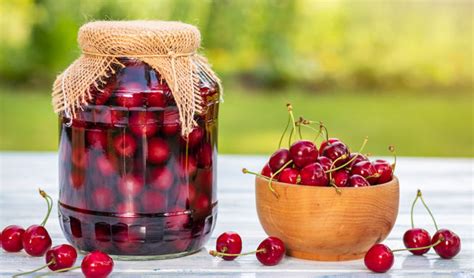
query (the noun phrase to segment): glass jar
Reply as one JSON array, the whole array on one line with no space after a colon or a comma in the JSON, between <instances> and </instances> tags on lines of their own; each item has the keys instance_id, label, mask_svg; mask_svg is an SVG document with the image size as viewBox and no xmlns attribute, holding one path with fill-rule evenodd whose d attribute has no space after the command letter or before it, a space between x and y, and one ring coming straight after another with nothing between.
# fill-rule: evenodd
<instances>
[{"instance_id":1,"label":"glass jar","mask_svg":"<svg viewBox=\"0 0 474 278\"><path fill-rule=\"evenodd\" d=\"M198 251L210 236L215 225L217 209L216 186L217 124L219 93L216 84L206 79L206 75L200 75L200 89L203 100L203 112L195 116L197 125L186 138L181 135L178 109L168 86L156 71L141 61L130 58L120 58L125 67L117 67L115 72L100 89L92 92L93 99L75 114L74 120L60 113L59 181L60 185L59 214L61 226L68 241L82 251L100 250L126 259L178 257Z\"/></svg>"}]
</instances>

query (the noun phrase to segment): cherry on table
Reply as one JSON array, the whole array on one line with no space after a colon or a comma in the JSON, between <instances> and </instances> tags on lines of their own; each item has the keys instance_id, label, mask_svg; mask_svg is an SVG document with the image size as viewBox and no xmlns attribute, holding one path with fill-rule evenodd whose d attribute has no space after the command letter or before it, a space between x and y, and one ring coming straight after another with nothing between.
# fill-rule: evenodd
<instances>
[{"instance_id":1,"label":"cherry on table","mask_svg":"<svg viewBox=\"0 0 474 278\"><path fill-rule=\"evenodd\" d=\"M274 174L276 172L291 160L291 155L288 149L279 149L271 155L271 156L268 163L270 168Z\"/></svg>"},{"instance_id":2,"label":"cherry on table","mask_svg":"<svg viewBox=\"0 0 474 278\"><path fill-rule=\"evenodd\" d=\"M370 186L370 183L364 177L360 175L354 174L349 177L348 184L351 187L363 187Z\"/></svg>"},{"instance_id":3,"label":"cherry on table","mask_svg":"<svg viewBox=\"0 0 474 278\"><path fill-rule=\"evenodd\" d=\"M12 225L5 227L1 233L2 235L2 244L1 244L3 249L8 252L18 252L22 250L23 249L23 245L22 240L25 230L21 227L17 225Z\"/></svg>"},{"instance_id":4,"label":"cherry on table","mask_svg":"<svg viewBox=\"0 0 474 278\"><path fill-rule=\"evenodd\" d=\"M318 186L327 186L328 184L328 178L322 167L319 163L315 162L308 165L301 169L300 174L301 182L299 182L303 185Z\"/></svg>"},{"instance_id":5,"label":"cherry on table","mask_svg":"<svg viewBox=\"0 0 474 278\"><path fill-rule=\"evenodd\" d=\"M279 238L270 236L261 242L258 246L256 256L259 261L263 264L267 266L272 266L277 264L284 258L286 250L283 242Z\"/></svg>"},{"instance_id":6,"label":"cherry on table","mask_svg":"<svg viewBox=\"0 0 474 278\"><path fill-rule=\"evenodd\" d=\"M219 252L230 254L238 254L241 252L242 248L242 242L241 238L239 234L231 231L222 234L217 238L216 245L216 250ZM233 260L237 258L237 256L222 256L222 259L229 261Z\"/></svg>"},{"instance_id":7,"label":"cherry on table","mask_svg":"<svg viewBox=\"0 0 474 278\"><path fill-rule=\"evenodd\" d=\"M394 256L390 248L383 244L375 244L369 249L364 258L364 262L367 268L375 272L382 273L386 272L393 266L394 260Z\"/></svg>"},{"instance_id":8,"label":"cherry on table","mask_svg":"<svg viewBox=\"0 0 474 278\"><path fill-rule=\"evenodd\" d=\"M81 269L86 278L101 278L106 277L112 272L114 265L112 258L105 253L98 251L93 251L85 256L82 261L81 265Z\"/></svg>"},{"instance_id":9,"label":"cherry on table","mask_svg":"<svg viewBox=\"0 0 474 278\"><path fill-rule=\"evenodd\" d=\"M439 229L433 236L431 243L433 244L441 240L441 242L435 246L433 248L438 255L442 258L446 259L450 259L456 256L460 252L461 248L461 240L459 236L455 233L447 229Z\"/></svg>"},{"instance_id":10,"label":"cherry on table","mask_svg":"<svg viewBox=\"0 0 474 278\"><path fill-rule=\"evenodd\" d=\"M43 256L50 247L51 247L52 243L51 237L45 227L40 225L32 225L27 228L23 235L22 240L22 244L25 252L31 256Z\"/></svg>"},{"instance_id":11,"label":"cherry on table","mask_svg":"<svg viewBox=\"0 0 474 278\"><path fill-rule=\"evenodd\" d=\"M431 237L429 233L429 232L424 229L418 228L413 228L406 231L403 237L403 241L406 248L417 248L427 246L431 244ZM425 249L417 250L408 250L415 255L422 255L429 251L430 247Z\"/></svg>"},{"instance_id":12,"label":"cherry on table","mask_svg":"<svg viewBox=\"0 0 474 278\"><path fill-rule=\"evenodd\" d=\"M49 268L54 271L61 269L70 268L75 264L77 257L77 253L76 249L72 246L67 244L63 244L61 245L55 246L46 252L45 258Z\"/></svg>"},{"instance_id":13,"label":"cherry on table","mask_svg":"<svg viewBox=\"0 0 474 278\"><path fill-rule=\"evenodd\" d=\"M280 182L293 184L297 184L299 181L299 172L297 169L293 168L285 168L279 173L278 180Z\"/></svg>"},{"instance_id":14,"label":"cherry on table","mask_svg":"<svg viewBox=\"0 0 474 278\"><path fill-rule=\"evenodd\" d=\"M301 168L311 163L315 162L318 157L318 151L315 145L311 141L301 140L296 142L291 145L289 151L294 163L296 167Z\"/></svg>"}]
</instances>

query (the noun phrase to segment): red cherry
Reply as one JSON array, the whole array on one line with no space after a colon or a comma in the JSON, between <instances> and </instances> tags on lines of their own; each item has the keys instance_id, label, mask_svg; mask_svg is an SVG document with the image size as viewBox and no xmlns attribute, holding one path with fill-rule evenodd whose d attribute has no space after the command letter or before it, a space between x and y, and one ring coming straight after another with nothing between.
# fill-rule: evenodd
<instances>
[{"instance_id":1,"label":"red cherry","mask_svg":"<svg viewBox=\"0 0 474 278\"><path fill-rule=\"evenodd\" d=\"M355 174L349 177L348 185L351 187L361 187L370 186L370 183L362 176Z\"/></svg>"},{"instance_id":2,"label":"red cherry","mask_svg":"<svg viewBox=\"0 0 474 278\"><path fill-rule=\"evenodd\" d=\"M393 169L391 165L391 164L384 160L376 160L373 164L374 167L379 176L376 183L381 184L386 183L392 180L393 176Z\"/></svg>"},{"instance_id":3,"label":"red cherry","mask_svg":"<svg viewBox=\"0 0 474 278\"><path fill-rule=\"evenodd\" d=\"M188 142L188 146L189 148L193 148L199 145L201 141L204 136L204 132L203 128L199 127L195 127L190 134L189 134L187 139L186 139L182 137L182 141L184 142Z\"/></svg>"},{"instance_id":4,"label":"red cherry","mask_svg":"<svg viewBox=\"0 0 474 278\"><path fill-rule=\"evenodd\" d=\"M367 268L374 272L383 273L388 271L393 265L394 261L394 257L392 251L386 245L380 244L375 244L369 249L364 258L364 262Z\"/></svg>"},{"instance_id":5,"label":"red cherry","mask_svg":"<svg viewBox=\"0 0 474 278\"><path fill-rule=\"evenodd\" d=\"M225 232L218 237L216 243L216 250L219 252L230 254L238 254L241 252L242 248L242 241L240 235L234 232ZM222 259L229 261L233 260L237 258L237 256L222 256Z\"/></svg>"},{"instance_id":6,"label":"red cherry","mask_svg":"<svg viewBox=\"0 0 474 278\"><path fill-rule=\"evenodd\" d=\"M79 168L85 168L85 167L87 163L88 157L86 149L82 147L78 147L78 148L73 149L71 156L71 160L74 165Z\"/></svg>"},{"instance_id":7,"label":"red cherry","mask_svg":"<svg viewBox=\"0 0 474 278\"><path fill-rule=\"evenodd\" d=\"M316 162L318 162L322 166L324 171L329 171L327 170L331 169L332 164L332 160L324 156L319 156Z\"/></svg>"},{"instance_id":8,"label":"red cherry","mask_svg":"<svg viewBox=\"0 0 474 278\"><path fill-rule=\"evenodd\" d=\"M170 153L170 149L166 141L160 138L153 138L148 141L148 143L147 160L153 163L159 164L167 161L169 157Z\"/></svg>"},{"instance_id":9,"label":"red cherry","mask_svg":"<svg viewBox=\"0 0 474 278\"><path fill-rule=\"evenodd\" d=\"M158 189L164 191L166 191L171 188L171 187L174 183L174 176L173 174L168 168L164 167L159 167L154 170L151 174L151 178L152 180L151 184L153 188Z\"/></svg>"},{"instance_id":10,"label":"red cherry","mask_svg":"<svg viewBox=\"0 0 474 278\"><path fill-rule=\"evenodd\" d=\"M343 143L339 141L328 144L326 147L325 146L322 152L322 155L327 157L333 161L336 167L342 165L348 161L350 155L349 151L347 147L344 143Z\"/></svg>"},{"instance_id":11,"label":"red cherry","mask_svg":"<svg viewBox=\"0 0 474 278\"><path fill-rule=\"evenodd\" d=\"M181 156L178 163L178 172L181 177L192 177L196 174L197 168L197 164L196 159L192 156L188 156L186 160L186 156ZM187 160L187 165L186 166L186 162Z\"/></svg>"},{"instance_id":12,"label":"red cherry","mask_svg":"<svg viewBox=\"0 0 474 278\"><path fill-rule=\"evenodd\" d=\"M349 171L348 171L344 169L340 169L332 173L332 182L338 187L344 187L348 186L349 182L349 178L350 176Z\"/></svg>"},{"instance_id":13,"label":"red cherry","mask_svg":"<svg viewBox=\"0 0 474 278\"><path fill-rule=\"evenodd\" d=\"M107 144L107 133L105 130L96 128L94 129L88 129L86 132L86 138L88 143L95 148L104 149L106 148Z\"/></svg>"},{"instance_id":14,"label":"red cherry","mask_svg":"<svg viewBox=\"0 0 474 278\"><path fill-rule=\"evenodd\" d=\"M167 106L167 97L165 92L163 91L156 91L154 92L149 92L145 94L145 99L148 107L154 107L163 108Z\"/></svg>"},{"instance_id":15,"label":"red cherry","mask_svg":"<svg viewBox=\"0 0 474 278\"><path fill-rule=\"evenodd\" d=\"M85 174L83 169L74 169L74 167L71 171L69 178L69 182L72 186L75 189L79 189L84 185L85 179Z\"/></svg>"},{"instance_id":16,"label":"red cherry","mask_svg":"<svg viewBox=\"0 0 474 278\"><path fill-rule=\"evenodd\" d=\"M289 150L291 156L296 167L301 168L311 163L315 162L318 157L318 151L316 147L311 141L306 141L302 140L296 142L292 144Z\"/></svg>"},{"instance_id":17,"label":"red cherry","mask_svg":"<svg viewBox=\"0 0 474 278\"><path fill-rule=\"evenodd\" d=\"M91 93L94 97L94 101L96 105L104 105L109 99L112 95L115 89L116 85L114 81L110 80L102 90L92 89Z\"/></svg>"},{"instance_id":18,"label":"red cherry","mask_svg":"<svg viewBox=\"0 0 474 278\"><path fill-rule=\"evenodd\" d=\"M311 163L303 168L300 172L301 182L302 185L319 186L327 186L328 184L328 178L322 167L319 163Z\"/></svg>"},{"instance_id":19,"label":"red cherry","mask_svg":"<svg viewBox=\"0 0 474 278\"><path fill-rule=\"evenodd\" d=\"M133 111L131 113L129 125L131 131L137 136L144 136L149 137L153 135L157 132L159 128L159 124L161 121L158 114L153 112L145 111Z\"/></svg>"},{"instance_id":20,"label":"red cherry","mask_svg":"<svg viewBox=\"0 0 474 278\"><path fill-rule=\"evenodd\" d=\"M427 246L431 244L431 237L427 231L423 229L417 228L413 228L406 231L403 237L403 241L406 248L417 248ZM425 249L417 250L408 250L415 255L422 255L429 251L430 247Z\"/></svg>"},{"instance_id":21,"label":"red cherry","mask_svg":"<svg viewBox=\"0 0 474 278\"><path fill-rule=\"evenodd\" d=\"M447 229L439 229L434 235L431 241L432 244L437 243L439 239L443 240L437 245L433 247L436 253L442 258L446 259L450 259L456 256L460 252L461 248L461 240L459 236L453 232Z\"/></svg>"},{"instance_id":22,"label":"red cherry","mask_svg":"<svg viewBox=\"0 0 474 278\"><path fill-rule=\"evenodd\" d=\"M198 166L202 168L207 168L211 166L212 166L213 154L212 146L208 143L204 143L200 148L198 152L197 157Z\"/></svg>"},{"instance_id":23,"label":"red cherry","mask_svg":"<svg viewBox=\"0 0 474 278\"><path fill-rule=\"evenodd\" d=\"M92 200L94 204L94 207L101 210L110 210L114 202L114 197L115 195L113 191L109 187L105 186L97 186L93 192L92 196Z\"/></svg>"},{"instance_id":24,"label":"red cherry","mask_svg":"<svg viewBox=\"0 0 474 278\"><path fill-rule=\"evenodd\" d=\"M376 183L378 178L378 174L373 164L369 161L361 161L354 165L351 170L351 175L359 175L365 178L370 184L374 184Z\"/></svg>"},{"instance_id":25,"label":"red cherry","mask_svg":"<svg viewBox=\"0 0 474 278\"><path fill-rule=\"evenodd\" d=\"M131 175L124 175L120 180L118 184L118 189L124 198L133 197L137 196L143 189L144 187L144 182L142 178Z\"/></svg>"},{"instance_id":26,"label":"red cherry","mask_svg":"<svg viewBox=\"0 0 474 278\"><path fill-rule=\"evenodd\" d=\"M324 148L330 144L330 143L341 142L338 138L329 138L329 140L325 141L322 142L319 149L319 154L320 156L324 154L322 154Z\"/></svg>"},{"instance_id":27,"label":"red cherry","mask_svg":"<svg viewBox=\"0 0 474 278\"><path fill-rule=\"evenodd\" d=\"M167 136L171 136L176 135L179 131L180 129L179 114L178 110L165 110L162 130L163 134Z\"/></svg>"},{"instance_id":28,"label":"red cherry","mask_svg":"<svg viewBox=\"0 0 474 278\"><path fill-rule=\"evenodd\" d=\"M270 158L268 163L273 173L277 172L282 167L291 160L291 156L289 150L285 149L279 149L275 153L274 152Z\"/></svg>"},{"instance_id":29,"label":"red cherry","mask_svg":"<svg viewBox=\"0 0 474 278\"><path fill-rule=\"evenodd\" d=\"M119 135L114 138L114 144L113 142L114 147L118 154L125 156L131 156L135 153L137 146L136 142L132 136L126 133L124 133Z\"/></svg>"},{"instance_id":30,"label":"red cherry","mask_svg":"<svg viewBox=\"0 0 474 278\"><path fill-rule=\"evenodd\" d=\"M293 168L286 168L280 172L278 179L279 182L295 184L299 183L298 182L299 172L297 169Z\"/></svg>"},{"instance_id":31,"label":"red cherry","mask_svg":"<svg viewBox=\"0 0 474 278\"><path fill-rule=\"evenodd\" d=\"M353 166L359 162L364 161L369 161L369 160L365 155L358 153L351 153L348 159L353 161L345 168L348 168L350 170ZM355 160L352 160L353 159Z\"/></svg>"},{"instance_id":32,"label":"red cherry","mask_svg":"<svg viewBox=\"0 0 474 278\"><path fill-rule=\"evenodd\" d=\"M51 237L45 227L38 225L33 225L29 227L24 233L22 239L22 244L24 249L26 253L32 256L43 256L50 247L51 247L52 243Z\"/></svg>"},{"instance_id":33,"label":"red cherry","mask_svg":"<svg viewBox=\"0 0 474 278\"><path fill-rule=\"evenodd\" d=\"M5 228L2 232L2 247L5 251L10 252L17 252L23 249L23 245L22 240L25 231L22 227L15 225L10 225Z\"/></svg>"},{"instance_id":34,"label":"red cherry","mask_svg":"<svg viewBox=\"0 0 474 278\"><path fill-rule=\"evenodd\" d=\"M271 169L268 163L266 163L261 172L261 175L265 176L269 178L270 178L272 174L273 174ZM278 174L277 177L275 178L278 178Z\"/></svg>"},{"instance_id":35,"label":"red cherry","mask_svg":"<svg viewBox=\"0 0 474 278\"><path fill-rule=\"evenodd\" d=\"M264 265L268 266L272 266L277 264L284 258L286 252L284 243L277 237L268 237L259 244L257 250L264 250L260 252L257 251L256 256L259 261Z\"/></svg>"},{"instance_id":36,"label":"red cherry","mask_svg":"<svg viewBox=\"0 0 474 278\"><path fill-rule=\"evenodd\" d=\"M126 93L119 93L121 94L116 94L116 100L118 105L124 107L128 108L141 107L143 103L142 102L142 97L137 93L132 94Z\"/></svg>"},{"instance_id":37,"label":"red cherry","mask_svg":"<svg viewBox=\"0 0 474 278\"><path fill-rule=\"evenodd\" d=\"M133 201L126 200L118 204L115 209L117 213L122 214L133 214L138 212L137 205L137 203Z\"/></svg>"},{"instance_id":38,"label":"red cherry","mask_svg":"<svg viewBox=\"0 0 474 278\"><path fill-rule=\"evenodd\" d=\"M165 196L161 193L156 191L151 191L149 190L143 194L141 198L142 200L143 209L147 212L152 213L158 213L165 212L167 205L167 201Z\"/></svg>"},{"instance_id":39,"label":"red cherry","mask_svg":"<svg viewBox=\"0 0 474 278\"><path fill-rule=\"evenodd\" d=\"M100 278L107 277L111 273L113 269L114 263L111 257L104 253L100 251L93 251L84 257L81 264L81 269L86 278Z\"/></svg>"},{"instance_id":40,"label":"red cherry","mask_svg":"<svg viewBox=\"0 0 474 278\"><path fill-rule=\"evenodd\" d=\"M210 206L210 200L208 195L204 193L202 193L198 195L198 196L195 200L195 208L198 212L207 210Z\"/></svg>"},{"instance_id":41,"label":"red cherry","mask_svg":"<svg viewBox=\"0 0 474 278\"><path fill-rule=\"evenodd\" d=\"M113 164L110 159L107 156L103 155L99 155L96 160L98 168L101 174L105 176L109 176L112 175L115 171Z\"/></svg>"},{"instance_id":42,"label":"red cherry","mask_svg":"<svg viewBox=\"0 0 474 278\"><path fill-rule=\"evenodd\" d=\"M77 253L75 248L70 245L66 244L62 244L54 247L47 251L45 258L49 268L53 271L72 267L75 263L77 258ZM50 264L48 263L53 262Z\"/></svg>"}]
</instances>

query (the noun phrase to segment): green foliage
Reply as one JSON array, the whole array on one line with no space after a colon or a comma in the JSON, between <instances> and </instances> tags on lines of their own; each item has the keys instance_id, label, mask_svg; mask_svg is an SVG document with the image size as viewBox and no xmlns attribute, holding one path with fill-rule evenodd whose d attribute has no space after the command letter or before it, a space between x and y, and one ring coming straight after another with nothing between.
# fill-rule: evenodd
<instances>
[{"instance_id":1,"label":"green foliage","mask_svg":"<svg viewBox=\"0 0 474 278\"><path fill-rule=\"evenodd\" d=\"M390 87L435 88L472 86L472 47L473 35L472 4L468 1L325 1L303 0L286 1L268 0L211 1L165 0L125 0L121 1L107 0L60 1L48 0L7 0L0 3L0 82L28 81L47 84L79 54L76 39L78 28L87 21L101 19L155 19L184 21L199 26L203 36L203 50L221 75L235 77L246 82L275 86L291 84L302 84L306 86L371 87L385 88Z\"/></svg>"}]
</instances>

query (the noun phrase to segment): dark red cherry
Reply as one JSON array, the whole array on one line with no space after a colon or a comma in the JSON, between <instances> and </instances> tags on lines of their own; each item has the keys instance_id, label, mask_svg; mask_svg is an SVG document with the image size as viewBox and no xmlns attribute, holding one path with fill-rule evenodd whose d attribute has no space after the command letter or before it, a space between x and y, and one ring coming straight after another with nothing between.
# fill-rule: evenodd
<instances>
[{"instance_id":1,"label":"dark red cherry","mask_svg":"<svg viewBox=\"0 0 474 278\"><path fill-rule=\"evenodd\" d=\"M370 186L370 183L362 176L355 174L356 175L352 175L349 177L348 186L351 187L361 187Z\"/></svg>"},{"instance_id":2,"label":"dark red cherry","mask_svg":"<svg viewBox=\"0 0 474 278\"><path fill-rule=\"evenodd\" d=\"M204 136L204 129L198 126L194 128L187 138L182 137L182 141L183 141L185 145L187 141L188 145L189 148L193 148L199 145L201 141Z\"/></svg>"},{"instance_id":3,"label":"dark red cherry","mask_svg":"<svg viewBox=\"0 0 474 278\"><path fill-rule=\"evenodd\" d=\"M157 132L159 128L159 124L163 121L159 119L159 115L157 113L146 111L133 111L131 113L129 125L130 129L132 133L139 137L144 136L148 137L152 136Z\"/></svg>"},{"instance_id":4,"label":"dark red cherry","mask_svg":"<svg viewBox=\"0 0 474 278\"><path fill-rule=\"evenodd\" d=\"M170 149L166 141L160 138L153 138L148 141L148 143L147 160L153 163L160 164L165 162L168 160L170 153Z\"/></svg>"},{"instance_id":5,"label":"dark red cherry","mask_svg":"<svg viewBox=\"0 0 474 278\"><path fill-rule=\"evenodd\" d=\"M128 108L137 107L143 107L143 99L140 93L142 91L145 89L140 83L132 82L121 83L117 90L115 96L117 104L120 106Z\"/></svg>"},{"instance_id":6,"label":"dark red cherry","mask_svg":"<svg viewBox=\"0 0 474 278\"><path fill-rule=\"evenodd\" d=\"M72 267L75 263L77 258L77 253L75 248L70 245L66 244L62 244L54 247L47 251L45 258L47 264L53 261L52 263L47 266L53 271Z\"/></svg>"},{"instance_id":7,"label":"dark red cherry","mask_svg":"<svg viewBox=\"0 0 474 278\"><path fill-rule=\"evenodd\" d=\"M285 169L281 171L278 177L278 181L280 182L287 183L296 184L300 181L298 179L299 175L299 171L297 169L293 168L285 168Z\"/></svg>"},{"instance_id":8,"label":"dark red cherry","mask_svg":"<svg viewBox=\"0 0 474 278\"><path fill-rule=\"evenodd\" d=\"M152 171L151 176L152 181L151 184L152 187L159 190L166 191L171 188L171 187L174 183L174 176L172 172L166 167L158 167Z\"/></svg>"},{"instance_id":9,"label":"dark red cherry","mask_svg":"<svg viewBox=\"0 0 474 278\"><path fill-rule=\"evenodd\" d=\"M292 144L289 150L291 156L296 167L301 168L311 163L314 163L318 157L318 151L315 145L310 141L301 140L296 142Z\"/></svg>"},{"instance_id":10,"label":"dark red cherry","mask_svg":"<svg viewBox=\"0 0 474 278\"><path fill-rule=\"evenodd\" d=\"M1 244L3 249L8 252L18 252L23 249L23 245L22 240L25 230L21 227L17 225L10 225L5 228L2 232L2 244Z\"/></svg>"},{"instance_id":11,"label":"dark red cherry","mask_svg":"<svg viewBox=\"0 0 474 278\"><path fill-rule=\"evenodd\" d=\"M241 252L242 248L242 241L240 235L234 232L225 232L218 237L216 243L216 250L219 252L230 254L238 254ZM229 261L233 260L237 258L237 256L222 256L222 259Z\"/></svg>"},{"instance_id":12,"label":"dark red cherry","mask_svg":"<svg viewBox=\"0 0 474 278\"><path fill-rule=\"evenodd\" d=\"M380 244L376 244L370 248L366 254L364 258L364 263L368 269L374 272L380 273L384 273L388 271L393 265L394 261L394 257L392 251L386 245Z\"/></svg>"},{"instance_id":13,"label":"dark red cherry","mask_svg":"<svg viewBox=\"0 0 474 278\"><path fill-rule=\"evenodd\" d=\"M149 108L150 107L154 107L163 108L167 106L167 98L166 94L164 90L159 90L161 91L150 92L146 93L145 96L146 102ZM164 86L168 87L165 83Z\"/></svg>"},{"instance_id":14,"label":"dark red cherry","mask_svg":"<svg viewBox=\"0 0 474 278\"><path fill-rule=\"evenodd\" d=\"M111 80L110 80L103 89L99 90L95 89L92 90L91 93L94 97L94 101L96 105L104 105L109 99L112 95L115 89L116 85L116 83Z\"/></svg>"},{"instance_id":15,"label":"dark red cherry","mask_svg":"<svg viewBox=\"0 0 474 278\"><path fill-rule=\"evenodd\" d=\"M336 167L342 165L348 161L350 153L347 147L344 143L338 141L329 144L325 146L322 152L322 155L327 157L333 161Z\"/></svg>"},{"instance_id":16,"label":"dark red cherry","mask_svg":"<svg viewBox=\"0 0 474 278\"><path fill-rule=\"evenodd\" d=\"M345 168L348 168L350 170L353 166L359 162L364 161L369 161L369 160L365 155L358 153L351 153L348 159L353 161Z\"/></svg>"},{"instance_id":17,"label":"dark red cherry","mask_svg":"<svg viewBox=\"0 0 474 278\"><path fill-rule=\"evenodd\" d=\"M125 156L131 156L135 153L137 146L137 145L134 139L131 135L126 133L122 133L122 134L116 136L113 143L114 147L118 154Z\"/></svg>"},{"instance_id":18,"label":"dark red cherry","mask_svg":"<svg viewBox=\"0 0 474 278\"><path fill-rule=\"evenodd\" d=\"M301 169L300 174L301 182L299 182L303 185L318 186L327 186L328 184L328 178L322 167L319 163L312 163L308 165Z\"/></svg>"},{"instance_id":19,"label":"dark red cherry","mask_svg":"<svg viewBox=\"0 0 474 278\"><path fill-rule=\"evenodd\" d=\"M108 276L112 272L114 265L112 258L105 253L98 251L93 251L84 257L81 264L81 269L86 278L103 278Z\"/></svg>"},{"instance_id":20,"label":"dark red cherry","mask_svg":"<svg viewBox=\"0 0 474 278\"><path fill-rule=\"evenodd\" d=\"M363 177L371 184L376 184L378 178L378 174L373 164L369 161L361 161L354 165L351 170L351 175L359 175Z\"/></svg>"},{"instance_id":21,"label":"dark red cherry","mask_svg":"<svg viewBox=\"0 0 474 278\"><path fill-rule=\"evenodd\" d=\"M102 129L96 128L94 129L88 129L86 132L86 138L88 143L95 148L104 149L106 148L107 144L107 132Z\"/></svg>"},{"instance_id":22,"label":"dark red cherry","mask_svg":"<svg viewBox=\"0 0 474 278\"><path fill-rule=\"evenodd\" d=\"M329 140L325 141L322 142L319 149L319 154L320 156L324 154L322 154L324 148L330 144L330 143L341 142L338 138L329 138Z\"/></svg>"},{"instance_id":23,"label":"dark red cherry","mask_svg":"<svg viewBox=\"0 0 474 278\"><path fill-rule=\"evenodd\" d=\"M210 206L211 205L209 196L207 194L203 193L200 193L195 200L195 202L194 206L197 211L206 211Z\"/></svg>"},{"instance_id":24,"label":"dark red cherry","mask_svg":"<svg viewBox=\"0 0 474 278\"><path fill-rule=\"evenodd\" d=\"M118 185L118 190L124 198L134 197L140 194L143 189L145 185L143 179L140 177L128 174L126 175L125 175L119 180Z\"/></svg>"},{"instance_id":25,"label":"dark red cherry","mask_svg":"<svg viewBox=\"0 0 474 278\"><path fill-rule=\"evenodd\" d=\"M79 189L84 185L85 179L85 174L83 169L72 169L69 178L69 182L72 186L75 189Z\"/></svg>"},{"instance_id":26,"label":"dark red cherry","mask_svg":"<svg viewBox=\"0 0 474 278\"><path fill-rule=\"evenodd\" d=\"M275 237L268 237L260 243L257 249L256 257L262 264L268 266L272 266L277 264L284 258L286 250L283 242L279 238Z\"/></svg>"},{"instance_id":27,"label":"dark red cherry","mask_svg":"<svg viewBox=\"0 0 474 278\"><path fill-rule=\"evenodd\" d=\"M277 172L282 167L291 160L291 156L289 150L285 149L280 149L273 153L269 160L269 166L273 173Z\"/></svg>"},{"instance_id":28,"label":"dark red cherry","mask_svg":"<svg viewBox=\"0 0 474 278\"><path fill-rule=\"evenodd\" d=\"M317 162L322 166L324 171L328 171L331 168L332 164L332 160L324 156L320 156L317 158Z\"/></svg>"},{"instance_id":29,"label":"dark red cherry","mask_svg":"<svg viewBox=\"0 0 474 278\"><path fill-rule=\"evenodd\" d=\"M200 148L198 152L197 157L198 166L201 168L207 168L211 166L212 166L213 153L212 146L208 143L204 143Z\"/></svg>"},{"instance_id":30,"label":"dark red cherry","mask_svg":"<svg viewBox=\"0 0 474 278\"><path fill-rule=\"evenodd\" d=\"M377 180L377 184L381 184L386 183L392 180L393 176L393 169L391 165L391 164L384 160L377 160L372 164L379 175L379 176Z\"/></svg>"},{"instance_id":31,"label":"dark red cherry","mask_svg":"<svg viewBox=\"0 0 474 278\"><path fill-rule=\"evenodd\" d=\"M266 163L261 172L261 175L265 176L269 178L271 177L272 173L272 171L268 163Z\"/></svg>"},{"instance_id":32,"label":"dark red cherry","mask_svg":"<svg viewBox=\"0 0 474 278\"><path fill-rule=\"evenodd\" d=\"M180 130L179 114L178 110L165 110L164 115L164 117L162 129L163 134L167 136L173 136L177 134Z\"/></svg>"},{"instance_id":33,"label":"dark red cherry","mask_svg":"<svg viewBox=\"0 0 474 278\"><path fill-rule=\"evenodd\" d=\"M403 237L403 241L406 248L417 248L421 247L428 246L431 244L431 237L427 231L423 229L419 228L413 228L406 231ZM408 250L415 255L422 255L429 251L430 247L425 249L417 250Z\"/></svg>"},{"instance_id":34,"label":"dark red cherry","mask_svg":"<svg viewBox=\"0 0 474 278\"><path fill-rule=\"evenodd\" d=\"M52 245L52 241L50 236L48 232L44 226L37 225L33 225L29 227L24 233L22 239L22 244L24 249L26 253L32 256L43 256L46 252Z\"/></svg>"},{"instance_id":35,"label":"dark red cherry","mask_svg":"<svg viewBox=\"0 0 474 278\"><path fill-rule=\"evenodd\" d=\"M460 252L461 248L461 240L459 236L453 232L447 229L439 229L434 235L431 241L432 245L441 239L442 240L439 244L433 247L436 253L442 258L446 259L450 259L456 256Z\"/></svg>"},{"instance_id":36,"label":"dark red cherry","mask_svg":"<svg viewBox=\"0 0 474 278\"><path fill-rule=\"evenodd\" d=\"M181 156L179 160L177 169L180 176L184 178L185 177L192 177L196 174L197 168L197 163L196 159L192 156L188 156L187 159L184 155L182 156Z\"/></svg>"},{"instance_id":37,"label":"dark red cherry","mask_svg":"<svg viewBox=\"0 0 474 278\"><path fill-rule=\"evenodd\" d=\"M338 187L344 187L349 186L349 178L350 176L349 171L348 171L344 169L340 169L332 173L332 182Z\"/></svg>"}]
</instances>

